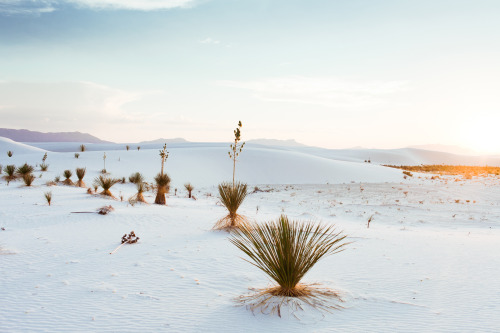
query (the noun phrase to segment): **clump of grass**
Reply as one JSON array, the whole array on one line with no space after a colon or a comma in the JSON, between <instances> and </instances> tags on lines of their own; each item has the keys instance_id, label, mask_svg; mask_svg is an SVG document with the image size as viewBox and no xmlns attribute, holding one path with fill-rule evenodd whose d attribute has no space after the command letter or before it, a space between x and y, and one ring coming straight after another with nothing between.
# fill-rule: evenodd
<instances>
[{"instance_id":1,"label":"clump of grass","mask_svg":"<svg viewBox=\"0 0 500 333\"><path fill-rule=\"evenodd\" d=\"M31 186L36 177L33 174L29 173L22 176L23 180L26 186Z\"/></svg>"},{"instance_id":2,"label":"clump of grass","mask_svg":"<svg viewBox=\"0 0 500 333\"><path fill-rule=\"evenodd\" d=\"M64 170L63 175L65 177L65 181L64 179L63 184L68 185L74 185L74 184L70 178L72 177L72 171L70 170Z\"/></svg>"},{"instance_id":3,"label":"clump of grass","mask_svg":"<svg viewBox=\"0 0 500 333\"><path fill-rule=\"evenodd\" d=\"M191 183L187 183L185 184L184 185L184 186L188 192L188 197L191 198L192 198L192 192L194 188L192 184Z\"/></svg>"},{"instance_id":4,"label":"clump of grass","mask_svg":"<svg viewBox=\"0 0 500 333\"><path fill-rule=\"evenodd\" d=\"M166 205L166 201L165 194L169 192L170 188L170 182L171 180L169 176L165 173L161 174L160 172L154 179L156 183L157 187L157 193L154 204Z\"/></svg>"},{"instance_id":5,"label":"clump of grass","mask_svg":"<svg viewBox=\"0 0 500 333\"><path fill-rule=\"evenodd\" d=\"M142 174L138 172L134 173L129 176L129 181L132 183L136 184L144 182L145 179L144 178Z\"/></svg>"},{"instance_id":6,"label":"clump of grass","mask_svg":"<svg viewBox=\"0 0 500 333\"><path fill-rule=\"evenodd\" d=\"M49 165L45 163L41 163L43 164L40 164L40 167L41 171L45 172L46 171L48 170Z\"/></svg>"},{"instance_id":7,"label":"clump of grass","mask_svg":"<svg viewBox=\"0 0 500 333\"><path fill-rule=\"evenodd\" d=\"M17 177L15 173L16 169L15 165L6 165L3 170L6 174L3 178L9 182L16 179Z\"/></svg>"},{"instance_id":8,"label":"clump of grass","mask_svg":"<svg viewBox=\"0 0 500 333\"><path fill-rule=\"evenodd\" d=\"M34 167L26 163L16 169L16 172L17 174L22 177L28 174L30 174L34 171Z\"/></svg>"},{"instance_id":9,"label":"clump of grass","mask_svg":"<svg viewBox=\"0 0 500 333\"><path fill-rule=\"evenodd\" d=\"M323 303L330 297L340 299L339 295L331 290L300 283L302 279L311 268L322 258L342 251L348 243L344 242L346 236L340 232L336 232L333 225L326 226L312 222L293 221L288 219L285 215L281 215L279 219L258 225L244 225L234 231L230 241L250 258L249 262L261 270L278 285L261 290L255 294L241 298L243 302L254 302L253 307L280 313L280 306L296 298L314 307L326 309L339 307L335 305L327 305ZM267 304L273 296L282 297L282 302Z\"/></svg>"},{"instance_id":10,"label":"clump of grass","mask_svg":"<svg viewBox=\"0 0 500 333\"><path fill-rule=\"evenodd\" d=\"M228 230L238 228L243 225L247 223L247 218L241 215L237 214L238 209L248 194L247 189L247 184L237 182L233 185L230 183L225 182L218 186L219 196L221 203L225 206L228 211L228 214L217 222L214 227L214 229L219 230Z\"/></svg>"},{"instance_id":11,"label":"clump of grass","mask_svg":"<svg viewBox=\"0 0 500 333\"><path fill-rule=\"evenodd\" d=\"M86 173L86 168L77 168L76 171L76 173L78 180L76 184L77 187L86 187L85 182L84 184L83 179Z\"/></svg>"},{"instance_id":12,"label":"clump of grass","mask_svg":"<svg viewBox=\"0 0 500 333\"><path fill-rule=\"evenodd\" d=\"M103 188L103 190L100 194L107 196L113 197L114 198L113 194L110 192L110 188L121 180L108 177L107 177L100 175L101 176L95 178L94 181L94 186L97 193L97 189L99 186Z\"/></svg>"},{"instance_id":13,"label":"clump of grass","mask_svg":"<svg viewBox=\"0 0 500 333\"><path fill-rule=\"evenodd\" d=\"M13 156L13 152L12 151L8 151L7 154L8 157L12 157Z\"/></svg>"},{"instance_id":14,"label":"clump of grass","mask_svg":"<svg viewBox=\"0 0 500 333\"><path fill-rule=\"evenodd\" d=\"M52 192L50 191L47 192L46 193L45 191L44 196L49 206L51 206L52 198Z\"/></svg>"},{"instance_id":15,"label":"clump of grass","mask_svg":"<svg viewBox=\"0 0 500 333\"><path fill-rule=\"evenodd\" d=\"M60 182L60 176L55 176L54 179L55 184L56 183Z\"/></svg>"},{"instance_id":16,"label":"clump of grass","mask_svg":"<svg viewBox=\"0 0 500 333\"><path fill-rule=\"evenodd\" d=\"M74 156L77 160L78 159L80 155L79 153L75 153Z\"/></svg>"}]
</instances>

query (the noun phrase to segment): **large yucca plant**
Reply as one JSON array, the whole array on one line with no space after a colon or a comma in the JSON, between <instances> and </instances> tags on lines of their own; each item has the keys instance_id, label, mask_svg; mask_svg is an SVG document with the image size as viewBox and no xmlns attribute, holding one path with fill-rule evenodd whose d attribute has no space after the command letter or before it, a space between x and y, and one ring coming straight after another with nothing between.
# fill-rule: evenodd
<instances>
[{"instance_id":1,"label":"large yucca plant","mask_svg":"<svg viewBox=\"0 0 500 333\"><path fill-rule=\"evenodd\" d=\"M246 223L247 219L243 216L236 213L238 209L246 197L248 192L247 191L247 184L237 182L234 185L230 183L226 182L218 185L219 197L221 203L225 206L228 211L227 215L218 221L214 227L214 229L230 229L237 228Z\"/></svg>"},{"instance_id":2,"label":"large yucca plant","mask_svg":"<svg viewBox=\"0 0 500 333\"><path fill-rule=\"evenodd\" d=\"M267 295L267 299L272 296L296 297L300 298L317 297L313 285L305 285L300 283L305 274L321 259L344 250L346 236L340 232L336 232L333 225L326 226L312 222L293 221L288 219L285 215L281 215L279 219L256 225L246 224L235 230L229 241L246 254L250 260L246 260L261 270L276 282L277 286L267 288L256 295L258 297ZM316 289L321 291L321 297L330 295L325 289ZM338 296L333 290L331 296Z\"/></svg>"},{"instance_id":3,"label":"large yucca plant","mask_svg":"<svg viewBox=\"0 0 500 333\"><path fill-rule=\"evenodd\" d=\"M76 184L76 186L81 187L86 187L85 182L84 184L83 179L86 173L86 168L77 168L76 171L76 173L78 180Z\"/></svg>"},{"instance_id":4,"label":"large yucca plant","mask_svg":"<svg viewBox=\"0 0 500 333\"><path fill-rule=\"evenodd\" d=\"M170 188L170 182L171 180L169 176L165 173L161 174L160 172L154 179L156 183L157 187L157 194L155 200L155 204L160 204L165 206L166 202L165 194L169 192Z\"/></svg>"},{"instance_id":5,"label":"large yucca plant","mask_svg":"<svg viewBox=\"0 0 500 333\"><path fill-rule=\"evenodd\" d=\"M129 176L129 181L134 184L143 183L144 181L145 180L143 175L139 172L135 172Z\"/></svg>"},{"instance_id":6,"label":"large yucca plant","mask_svg":"<svg viewBox=\"0 0 500 333\"><path fill-rule=\"evenodd\" d=\"M120 179L116 179L107 177L100 175L101 176L95 178L94 181L94 185L97 189L99 186L103 188L103 192L100 193L100 194L108 196L114 197L110 191L110 188L117 183L120 182Z\"/></svg>"},{"instance_id":7,"label":"large yucca plant","mask_svg":"<svg viewBox=\"0 0 500 333\"><path fill-rule=\"evenodd\" d=\"M15 165L6 165L3 170L7 174L3 177L8 181L11 181L16 179L17 177L15 173L16 169Z\"/></svg>"},{"instance_id":8,"label":"large yucca plant","mask_svg":"<svg viewBox=\"0 0 500 333\"><path fill-rule=\"evenodd\" d=\"M73 181L70 179L72 176L72 171L68 169L69 170L64 170L63 175L65 177L65 181L64 179L63 184L68 185L74 185Z\"/></svg>"},{"instance_id":9,"label":"large yucca plant","mask_svg":"<svg viewBox=\"0 0 500 333\"><path fill-rule=\"evenodd\" d=\"M34 167L26 163L16 169L16 172L17 174L22 177L28 174L30 174L34 171Z\"/></svg>"}]
</instances>

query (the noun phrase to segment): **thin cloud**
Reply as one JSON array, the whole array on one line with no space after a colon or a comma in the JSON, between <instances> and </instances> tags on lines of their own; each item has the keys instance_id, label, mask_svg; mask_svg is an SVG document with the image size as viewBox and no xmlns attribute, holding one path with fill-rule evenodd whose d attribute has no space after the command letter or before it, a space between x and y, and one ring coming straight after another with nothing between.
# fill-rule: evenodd
<instances>
[{"instance_id":1,"label":"thin cloud","mask_svg":"<svg viewBox=\"0 0 500 333\"><path fill-rule=\"evenodd\" d=\"M396 93L405 90L407 83L400 81L353 81L334 78L323 78L292 76L293 77L268 78L250 81L218 81L217 84L223 86L248 90L252 92L256 98L267 101L296 103L320 105L330 107L363 107L379 105L388 102L387 95Z\"/></svg>"},{"instance_id":2,"label":"thin cloud","mask_svg":"<svg viewBox=\"0 0 500 333\"><path fill-rule=\"evenodd\" d=\"M7 15L39 15L52 12L64 5L71 4L78 8L86 8L94 10L133 10L144 11L165 10L177 8L189 8L194 6L196 0L69 0L65 1L59 0L0 0L0 14Z\"/></svg>"},{"instance_id":3,"label":"thin cloud","mask_svg":"<svg viewBox=\"0 0 500 333\"><path fill-rule=\"evenodd\" d=\"M205 44L220 44L220 41L219 40L215 40L209 37L208 38L204 38L206 39L200 41L200 43Z\"/></svg>"}]
</instances>

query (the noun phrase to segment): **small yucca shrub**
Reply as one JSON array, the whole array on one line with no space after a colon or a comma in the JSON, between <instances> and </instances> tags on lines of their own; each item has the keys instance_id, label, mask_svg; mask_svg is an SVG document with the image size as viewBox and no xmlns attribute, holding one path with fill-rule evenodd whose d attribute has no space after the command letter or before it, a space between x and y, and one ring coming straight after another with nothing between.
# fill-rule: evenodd
<instances>
[{"instance_id":1,"label":"small yucca shrub","mask_svg":"<svg viewBox=\"0 0 500 333\"><path fill-rule=\"evenodd\" d=\"M77 160L78 159L80 155L79 153L75 153L74 156Z\"/></svg>"},{"instance_id":2,"label":"small yucca shrub","mask_svg":"<svg viewBox=\"0 0 500 333\"><path fill-rule=\"evenodd\" d=\"M133 204L140 202L146 203L146 201L143 194L147 189L147 185L143 182L137 182L136 185L137 193L129 199L129 202Z\"/></svg>"},{"instance_id":3,"label":"small yucca shrub","mask_svg":"<svg viewBox=\"0 0 500 333\"><path fill-rule=\"evenodd\" d=\"M218 221L214 227L214 229L230 229L237 228L246 223L247 220L244 216L237 214L237 211L246 197L248 192L247 191L247 184L236 182L233 187L232 183L225 182L218 186L219 196L221 203L225 206L228 211L227 215Z\"/></svg>"},{"instance_id":4,"label":"small yucca shrub","mask_svg":"<svg viewBox=\"0 0 500 333\"><path fill-rule=\"evenodd\" d=\"M155 204L160 204L165 206L166 202L165 194L169 192L170 188L170 182L171 180L169 176L165 173L163 174L159 173L154 179L156 183L157 187L157 194L155 200Z\"/></svg>"},{"instance_id":5,"label":"small yucca shrub","mask_svg":"<svg viewBox=\"0 0 500 333\"><path fill-rule=\"evenodd\" d=\"M41 163L43 164L40 164L40 167L41 171L45 172L46 171L48 170L49 165L45 163Z\"/></svg>"},{"instance_id":6,"label":"small yucca shrub","mask_svg":"<svg viewBox=\"0 0 500 333\"><path fill-rule=\"evenodd\" d=\"M49 206L51 206L52 197L52 193L50 190L49 192L45 192L44 195L45 198Z\"/></svg>"},{"instance_id":7,"label":"small yucca shrub","mask_svg":"<svg viewBox=\"0 0 500 333\"><path fill-rule=\"evenodd\" d=\"M192 198L192 192L194 188L192 184L191 183L187 183L185 184L184 185L184 186L188 192L188 197L191 198Z\"/></svg>"},{"instance_id":8,"label":"small yucca shrub","mask_svg":"<svg viewBox=\"0 0 500 333\"><path fill-rule=\"evenodd\" d=\"M64 179L63 184L68 185L74 185L74 184L70 178L72 177L72 171L70 170L64 170L63 175L65 177L65 181Z\"/></svg>"},{"instance_id":9,"label":"small yucca shrub","mask_svg":"<svg viewBox=\"0 0 500 333\"><path fill-rule=\"evenodd\" d=\"M114 197L112 193L110 192L110 188L115 184L120 182L120 179L116 179L100 175L100 176L95 178L94 181L94 186L97 193L97 189L99 186L103 188L103 192L100 193L100 194L108 196Z\"/></svg>"},{"instance_id":10,"label":"small yucca shrub","mask_svg":"<svg viewBox=\"0 0 500 333\"><path fill-rule=\"evenodd\" d=\"M8 151L7 153L8 157L12 157L13 156L13 152L12 151Z\"/></svg>"},{"instance_id":11,"label":"small yucca shrub","mask_svg":"<svg viewBox=\"0 0 500 333\"><path fill-rule=\"evenodd\" d=\"M83 179L86 173L86 168L77 168L76 171L76 173L78 180L76 184L76 186L81 187L86 187L85 182L84 184Z\"/></svg>"},{"instance_id":12,"label":"small yucca shrub","mask_svg":"<svg viewBox=\"0 0 500 333\"><path fill-rule=\"evenodd\" d=\"M346 236L340 232L336 232L333 225L324 225L311 222L293 221L288 219L285 215L281 215L279 219L261 224L245 225L235 230L229 241L249 257L249 262L261 270L270 278L276 282L277 286L268 288L255 295L255 299L264 295L264 299L260 305L264 306L269 296L296 297L300 298L317 297L321 298L329 295L328 290L324 289L319 290L312 286L300 284L303 277L320 259L344 250ZM330 296L338 296L332 290Z\"/></svg>"},{"instance_id":13,"label":"small yucca shrub","mask_svg":"<svg viewBox=\"0 0 500 333\"><path fill-rule=\"evenodd\" d=\"M135 172L129 176L129 181L132 183L136 184L144 182L145 179L144 178L142 174L138 172Z\"/></svg>"},{"instance_id":14,"label":"small yucca shrub","mask_svg":"<svg viewBox=\"0 0 500 333\"><path fill-rule=\"evenodd\" d=\"M81 152L85 152L86 150L86 146L83 144L80 145L80 150Z\"/></svg>"},{"instance_id":15,"label":"small yucca shrub","mask_svg":"<svg viewBox=\"0 0 500 333\"><path fill-rule=\"evenodd\" d=\"M6 165L4 168L4 172L7 174L3 177L8 181L15 180L17 176L15 174L16 169L15 165Z\"/></svg>"},{"instance_id":16,"label":"small yucca shrub","mask_svg":"<svg viewBox=\"0 0 500 333\"><path fill-rule=\"evenodd\" d=\"M23 180L26 186L31 186L36 177L33 174L29 173L22 176Z\"/></svg>"},{"instance_id":17,"label":"small yucca shrub","mask_svg":"<svg viewBox=\"0 0 500 333\"><path fill-rule=\"evenodd\" d=\"M16 173L21 176L21 177L25 175L30 174L34 171L34 167L26 163L16 169Z\"/></svg>"}]
</instances>

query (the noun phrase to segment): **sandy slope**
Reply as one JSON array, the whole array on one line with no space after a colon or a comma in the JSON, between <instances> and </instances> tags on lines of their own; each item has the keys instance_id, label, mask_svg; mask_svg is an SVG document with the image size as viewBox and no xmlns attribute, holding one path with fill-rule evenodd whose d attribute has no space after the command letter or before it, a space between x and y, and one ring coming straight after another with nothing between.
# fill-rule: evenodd
<instances>
[{"instance_id":1,"label":"sandy slope","mask_svg":"<svg viewBox=\"0 0 500 333\"><path fill-rule=\"evenodd\" d=\"M346 251L323 260L304 279L310 282L319 282L341 291L346 301L344 310L328 314L311 311L296 313L300 319L253 314L243 307L237 307L234 298L247 292L249 287L265 287L269 281L258 270L239 258L242 254L226 240L227 234L210 230L215 221L224 215L224 209L217 203L215 185L217 180L230 178L231 166L223 150L201 148L182 151L173 148L166 166L173 178L191 178L195 187L196 201L188 199L179 185L178 197L171 194L167 200L168 206L136 205L86 194L84 189L64 186L47 187L43 184L66 168L88 166L88 184L101 166L101 152L84 152L78 160L70 153L49 153L49 171L30 188L0 181L0 232L0 332L44 331L51 332L177 332L181 331L236 332L260 331L323 332L371 332L394 331L425 332L494 332L500 330L498 268L500 264L499 200L500 190L498 179L460 181L417 178L403 179L400 171L358 163L337 162L304 154L252 149L244 150L237 174L254 183L289 181L300 185L258 185L264 191L250 194L240 212L258 221L276 218L281 212L296 218L334 223L354 241ZM108 152L107 168L115 175L126 175L140 167L149 178L158 170L157 150L133 152ZM132 229L142 238L138 244L125 246L113 255L107 254L118 245L122 235ZM117 209L108 215L70 213L76 211L92 211L109 203ZM117 184L111 191L126 198L134 193L132 184ZM12 158L17 163L42 161L43 151ZM43 191L53 191L54 201L50 207L44 202ZM155 194L147 193L146 199L152 203ZM365 224L371 215L373 219L368 230Z\"/></svg>"}]
</instances>

